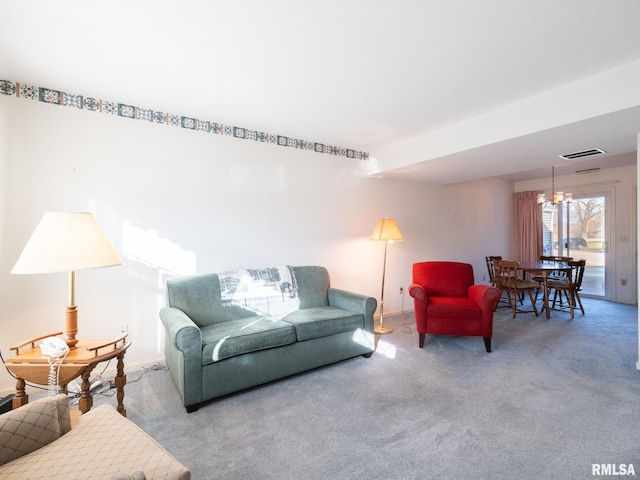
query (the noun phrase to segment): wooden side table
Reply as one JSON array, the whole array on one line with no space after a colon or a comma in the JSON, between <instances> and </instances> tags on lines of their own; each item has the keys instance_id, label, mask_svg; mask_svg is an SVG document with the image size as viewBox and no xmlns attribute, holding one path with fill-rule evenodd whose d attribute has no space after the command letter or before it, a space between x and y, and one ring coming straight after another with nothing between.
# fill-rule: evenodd
<instances>
[{"instance_id":1,"label":"wooden side table","mask_svg":"<svg viewBox=\"0 0 640 480\"><path fill-rule=\"evenodd\" d=\"M67 384L72 380L78 377L82 379L79 403L79 411L84 414L89 411L94 403L91 395L89 377L94 368L101 362L117 359L117 373L115 377L116 394L118 403L117 410L126 418L126 411L123 403L126 378L124 371L124 355L131 344L127 339L127 333L114 340L79 340L75 348L71 349L58 368L59 383L63 392L67 393ZM42 354L39 346L34 343L47 337L60 335L62 332L52 334L34 338L12 347L16 354L5 361L5 365L16 377L16 394L12 405L14 409L28 403L28 396L25 391L25 381L41 385L47 385L50 367L48 357Z\"/></svg>"}]
</instances>

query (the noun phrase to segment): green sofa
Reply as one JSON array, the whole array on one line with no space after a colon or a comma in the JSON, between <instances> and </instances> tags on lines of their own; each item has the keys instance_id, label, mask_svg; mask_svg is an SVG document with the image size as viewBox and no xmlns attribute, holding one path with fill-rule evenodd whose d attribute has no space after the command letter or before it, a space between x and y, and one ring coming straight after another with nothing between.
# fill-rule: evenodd
<instances>
[{"instance_id":1,"label":"green sofa","mask_svg":"<svg viewBox=\"0 0 640 480\"><path fill-rule=\"evenodd\" d=\"M158 312L166 332L165 351L167 365L188 413L197 410L202 402L298 373L361 355L369 357L374 350L373 317L378 302L374 298L330 287L328 270L320 266L276 267L290 274L286 282L275 268L243 271L255 285L242 289L243 280L214 273L175 277L166 282L166 305ZM256 292L270 290L278 295L253 301ZM281 306L288 303L288 308L283 310Z\"/></svg>"}]
</instances>

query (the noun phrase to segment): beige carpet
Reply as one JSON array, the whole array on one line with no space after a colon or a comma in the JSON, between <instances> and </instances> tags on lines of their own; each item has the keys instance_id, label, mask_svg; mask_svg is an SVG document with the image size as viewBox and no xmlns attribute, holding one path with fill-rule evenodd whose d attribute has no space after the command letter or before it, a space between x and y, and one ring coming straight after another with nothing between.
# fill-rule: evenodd
<instances>
[{"instance_id":1,"label":"beige carpet","mask_svg":"<svg viewBox=\"0 0 640 480\"><path fill-rule=\"evenodd\" d=\"M493 353L486 353L481 338L428 336L425 348L420 350L411 314L384 319L395 328L392 334L379 337L377 352L369 359L360 357L208 403L192 414L185 413L167 371L153 369L134 382L144 372L129 372L125 400L128 416L192 470L195 479L495 479L592 479L592 464L632 464L640 475L640 374L637 370L637 307L585 299L586 315L571 320L569 314L554 312L551 320L528 314L513 319L506 309L498 309L494 324ZM115 402L115 398L101 397L96 402Z\"/></svg>"}]
</instances>

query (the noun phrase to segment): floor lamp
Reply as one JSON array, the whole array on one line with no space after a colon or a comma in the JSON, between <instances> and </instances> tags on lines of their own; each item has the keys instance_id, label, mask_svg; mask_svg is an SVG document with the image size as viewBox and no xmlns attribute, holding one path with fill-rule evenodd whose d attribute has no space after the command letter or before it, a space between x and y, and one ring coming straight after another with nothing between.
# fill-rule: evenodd
<instances>
[{"instance_id":1,"label":"floor lamp","mask_svg":"<svg viewBox=\"0 0 640 480\"><path fill-rule=\"evenodd\" d=\"M90 269L120 265L121 261L105 234L91 213L77 212L47 212L43 217L24 248L11 273L18 274L38 274L64 272L69 273L69 303L66 310L66 341L69 348L75 348L78 341L76 335L78 330L77 309L75 302L75 272L79 270Z\"/></svg>"},{"instance_id":2,"label":"floor lamp","mask_svg":"<svg viewBox=\"0 0 640 480\"><path fill-rule=\"evenodd\" d=\"M373 241L384 241L384 255L382 277L382 282L380 304L380 313L379 324L374 326L374 333L381 334L387 334L392 332L392 328L383 324L384 296L384 289L386 265L387 250L389 242L402 241L403 239L402 235L395 220L386 216L378 221L372 234L370 239Z\"/></svg>"}]
</instances>

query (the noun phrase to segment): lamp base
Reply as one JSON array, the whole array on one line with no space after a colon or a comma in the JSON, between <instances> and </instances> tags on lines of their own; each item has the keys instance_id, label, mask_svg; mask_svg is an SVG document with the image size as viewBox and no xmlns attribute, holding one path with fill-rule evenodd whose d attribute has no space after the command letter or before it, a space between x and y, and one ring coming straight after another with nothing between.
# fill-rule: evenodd
<instances>
[{"instance_id":1,"label":"lamp base","mask_svg":"<svg viewBox=\"0 0 640 480\"><path fill-rule=\"evenodd\" d=\"M76 348L78 341L76 335L78 331L77 312L77 307L74 305L68 305L66 312L66 329L65 333L67 337L66 342L69 348L72 349Z\"/></svg>"},{"instance_id":2,"label":"lamp base","mask_svg":"<svg viewBox=\"0 0 640 480\"><path fill-rule=\"evenodd\" d=\"M388 334L392 332L393 330L392 328L386 325L382 324L378 324L374 326L374 333L379 334Z\"/></svg>"}]
</instances>

